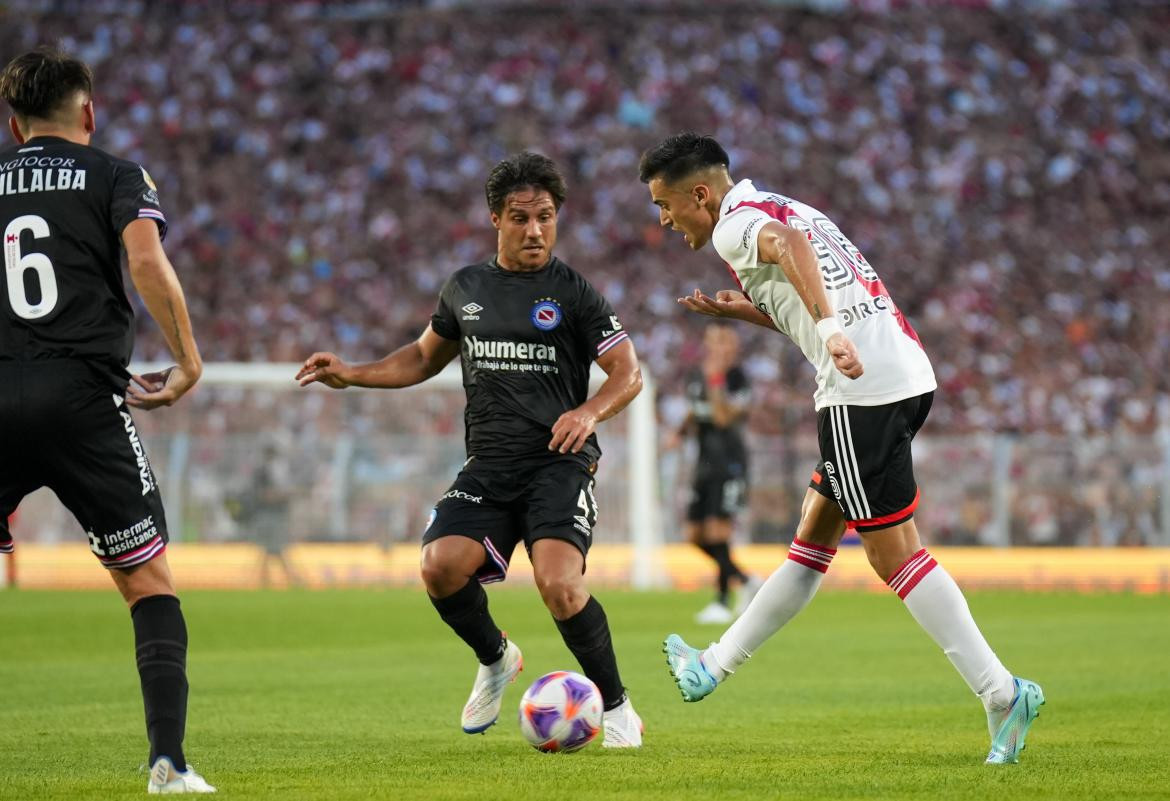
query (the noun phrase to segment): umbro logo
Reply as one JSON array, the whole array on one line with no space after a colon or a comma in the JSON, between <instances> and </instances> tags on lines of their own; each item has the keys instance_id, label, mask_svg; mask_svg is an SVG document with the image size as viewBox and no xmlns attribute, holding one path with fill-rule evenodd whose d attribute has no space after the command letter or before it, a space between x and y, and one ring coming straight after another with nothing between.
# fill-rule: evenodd
<instances>
[{"instance_id":1,"label":"umbro logo","mask_svg":"<svg viewBox=\"0 0 1170 801\"><path fill-rule=\"evenodd\" d=\"M464 313L463 320L479 320L479 312L483 311L484 307L475 302L471 302L463 306L462 310Z\"/></svg>"}]
</instances>

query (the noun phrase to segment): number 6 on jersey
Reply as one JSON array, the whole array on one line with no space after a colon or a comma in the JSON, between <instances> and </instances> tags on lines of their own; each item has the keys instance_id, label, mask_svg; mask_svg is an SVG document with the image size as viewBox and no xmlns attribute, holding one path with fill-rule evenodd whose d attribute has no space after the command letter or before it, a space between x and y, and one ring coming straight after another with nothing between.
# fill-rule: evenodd
<instances>
[{"instance_id":1,"label":"number 6 on jersey","mask_svg":"<svg viewBox=\"0 0 1170 801\"><path fill-rule=\"evenodd\" d=\"M30 230L35 238L47 238L50 234L48 224L42 217L34 215L23 215L12 220L4 230L4 253L7 290L11 306L16 315L27 320L34 320L45 316L51 312L57 303L58 293L52 262L44 253L30 253L22 256L20 250L20 239L23 231ZM34 304L29 301L25 286L25 272L30 269L36 272L40 286L41 298L39 303Z\"/></svg>"}]
</instances>

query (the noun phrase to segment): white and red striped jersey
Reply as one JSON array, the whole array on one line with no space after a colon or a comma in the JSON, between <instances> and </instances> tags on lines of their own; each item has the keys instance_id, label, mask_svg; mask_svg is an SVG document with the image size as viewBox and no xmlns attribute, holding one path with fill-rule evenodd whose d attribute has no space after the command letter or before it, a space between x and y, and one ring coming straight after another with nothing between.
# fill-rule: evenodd
<instances>
[{"instance_id":1,"label":"white and red striped jersey","mask_svg":"<svg viewBox=\"0 0 1170 801\"><path fill-rule=\"evenodd\" d=\"M818 210L787 197L757 190L749 179L738 182L722 200L720 218L713 232L714 246L749 299L771 318L776 328L794 341L817 370L814 400L816 409L838 405L876 406L895 402L936 389L934 371L917 335L898 308L872 267L832 221ZM844 376L834 366L827 349L816 332L815 323L780 266L759 260L758 237L765 224L774 220L805 233L816 253L830 303L845 332L857 346L865 373L855 381Z\"/></svg>"}]
</instances>

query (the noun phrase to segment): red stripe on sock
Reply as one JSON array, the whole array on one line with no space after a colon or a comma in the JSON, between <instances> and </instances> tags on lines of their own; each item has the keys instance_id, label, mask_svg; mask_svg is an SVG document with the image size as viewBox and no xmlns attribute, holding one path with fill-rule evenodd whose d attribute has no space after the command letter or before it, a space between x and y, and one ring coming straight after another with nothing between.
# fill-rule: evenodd
<instances>
[{"instance_id":1,"label":"red stripe on sock","mask_svg":"<svg viewBox=\"0 0 1170 801\"><path fill-rule=\"evenodd\" d=\"M906 560L885 582L892 587L902 576L903 572L907 570L914 562L926 553L926 549L922 548Z\"/></svg>"},{"instance_id":2,"label":"red stripe on sock","mask_svg":"<svg viewBox=\"0 0 1170 801\"><path fill-rule=\"evenodd\" d=\"M798 538L794 538L793 544L812 550L818 551L827 555L831 558L838 550L833 548L828 548L804 541Z\"/></svg>"},{"instance_id":3,"label":"red stripe on sock","mask_svg":"<svg viewBox=\"0 0 1170 801\"><path fill-rule=\"evenodd\" d=\"M790 551L787 558L790 560L809 568L816 570L822 573L827 573L829 565L806 558Z\"/></svg>"},{"instance_id":4,"label":"red stripe on sock","mask_svg":"<svg viewBox=\"0 0 1170 801\"><path fill-rule=\"evenodd\" d=\"M933 558L929 558L922 566L918 568L898 593L899 598L904 600L907 596L927 574L937 566L937 562Z\"/></svg>"}]
</instances>

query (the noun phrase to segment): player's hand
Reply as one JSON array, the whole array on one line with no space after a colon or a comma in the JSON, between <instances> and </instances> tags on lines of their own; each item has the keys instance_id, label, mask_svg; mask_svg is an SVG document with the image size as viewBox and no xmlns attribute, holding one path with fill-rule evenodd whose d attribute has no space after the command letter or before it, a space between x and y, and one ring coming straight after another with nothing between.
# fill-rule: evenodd
<instances>
[{"instance_id":1,"label":"player's hand","mask_svg":"<svg viewBox=\"0 0 1170 801\"><path fill-rule=\"evenodd\" d=\"M343 389L351 385L345 377L348 372L348 366L335 354L327 352L317 352L308 358L297 373L296 379L302 387L318 381L334 389Z\"/></svg>"},{"instance_id":2,"label":"player's hand","mask_svg":"<svg viewBox=\"0 0 1170 801\"><path fill-rule=\"evenodd\" d=\"M597 416L579 407L568 411L561 415L552 428L553 435L548 447L550 451L557 451L563 454L569 452L575 453L579 452L595 429L597 421Z\"/></svg>"},{"instance_id":3,"label":"player's hand","mask_svg":"<svg viewBox=\"0 0 1170 801\"><path fill-rule=\"evenodd\" d=\"M125 401L127 405L148 411L163 406L171 406L196 383L198 376L179 366L173 366L166 370L138 375L132 375L132 381L127 387Z\"/></svg>"},{"instance_id":4,"label":"player's hand","mask_svg":"<svg viewBox=\"0 0 1170 801\"><path fill-rule=\"evenodd\" d=\"M725 318L744 319L743 315L751 313L755 308L751 301L741 292L730 290L722 290L716 293L715 297L708 296L696 288L690 296L678 298L677 302L690 311L709 316Z\"/></svg>"},{"instance_id":5,"label":"player's hand","mask_svg":"<svg viewBox=\"0 0 1170 801\"><path fill-rule=\"evenodd\" d=\"M835 366L842 374L851 379L859 378L863 374L864 369L855 345L844 333L837 333L828 338L826 344Z\"/></svg>"}]
</instances>

